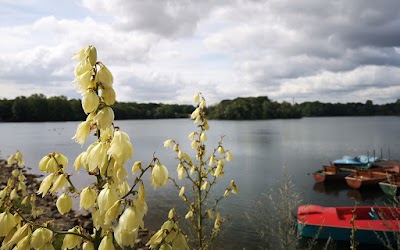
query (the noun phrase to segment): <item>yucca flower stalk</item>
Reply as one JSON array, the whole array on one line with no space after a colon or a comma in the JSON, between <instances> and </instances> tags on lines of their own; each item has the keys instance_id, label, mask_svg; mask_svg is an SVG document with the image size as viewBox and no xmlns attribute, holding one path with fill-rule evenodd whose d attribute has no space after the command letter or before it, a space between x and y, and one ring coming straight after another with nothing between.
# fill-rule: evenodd
<instances>
[{"instance_id":1,"label":"yucca flower stalk","mask_svg":"<svg viewBox=\"0 0 400 250\"><path fill-rule=\"evenodd\" d=\"M178 165L177 169L178 179L188 178L192 188L187 188L183 185L179 185L177 180L172 179L183 201L187 206L188 209L185 218L191 221L195 232L197 232L197 240L195 244L196 248L201 249L205 249L209 247L211 242L218 235L222 222L226 219L220 216L218 209L218 204L222 199L227 197L229 193L238 194L238 188L233 179L222 195L215 198L214 204L209 201L212 196L213 190L216 187L218 179L223 177L227 162L234 160L231 151L224 149L222 141L224 137L221 137L216 147L208 155L206 144L209 127L208 121L205 114L206 104L205 98L199 93L194 96L193 100L197 105L191 116L197 126L197 130L189 134L188 137L191 142L191 146L195 153L194 159L186 153L181 150L179 144L175 140L169 139L164 142L164 147L173 149L177 155ZM213 220L214 228L209 228L205 223L206 220ZM192 195L187 195L185 190L193 190Z\"/></svg>"},{"instance_id":2,"label":"yucca flower stalk","mask_svg":"<svg viewBox=\"0 0 400 250\"><path fill-rule=\"evenodd\" d=\"M19 171L18 166L23 164L22 154L18 151L8 159L8 163L15 167L6 187L0 191L0 210L5 212L0 214L0 237L5 236L0 249L27 249L31 248L40 249L53 249L53 234L65 235L61 249L81 248L86 249L114 249L117 245L121 248L134 247L139 229L144 228L143 218L148 209L145 198L145 190L143 182L143 176L147 171L151 170L151 181L154 187L160 187L166 184L168 180L168 172L165 166L154 155L147 166L143 168L141 162L137 161L133 167L134 173L133 184L128 182L128 174L125 168L126 162L133 157L134 152L130 137L118 127L114 125L114 112L111 105L115 103L116 97L113 87L113 77L109 69L101 62L97 61L97 49L93 46L88 46L79 51L73 58L78 60L74 73L78 93L82 93L82 109L87 116L86 120L79 124L73 138L79 145L83 146L90 135L94 135L97 139L87 147L85 151L78 155L73 163L76 171L83 169L94 180L91 184L78 190L73 183L69 171L69 162L66 156L57 152L50 153L42 158L39 163L39 169L47 174L42 181L37 192L41 198L47 195L58 195L56 206L61 215L69 214L73 205L73 197L79 198L80 208L92 213L93 228L88 230L77 225L66 231L61 231L50 226L50 222L39 223L34 220L43 212L35 206L36 194L27 194L24 175ZM18 199L21 195L25 197L21 203L31 207L31 217L23 216L13 200Z\"/></svg>"}]
</instances>

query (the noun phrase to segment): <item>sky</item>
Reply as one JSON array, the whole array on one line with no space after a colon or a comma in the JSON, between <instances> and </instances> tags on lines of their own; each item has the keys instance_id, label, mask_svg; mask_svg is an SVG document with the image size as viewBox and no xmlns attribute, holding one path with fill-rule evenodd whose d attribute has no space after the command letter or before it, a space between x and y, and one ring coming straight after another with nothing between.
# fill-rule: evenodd
<instances>
[{"instance_id":1,"label":"sky","mask_svg":"<svg viewBox=\"0 0 400 250\"><path fill-rule=\"evenodd\" d=\"M400 0L332 0L328 1L306 0L118 0L0 0L0 98L12 99L18 96L42 93L49 97L63 95L69 98L80 98L73 83L75 61L71 60L72 56L85 46L93 45L97 48L98 59L109 68L114 77L114 86L118 101L190 104L195 93L201 92L209 104L215 104L225 99L233 99L237 97L266 96L275 101L301 102L316 101L337 103L373 101L378 104L395 102L400 96Z\"/></svg>"}]
</instances>

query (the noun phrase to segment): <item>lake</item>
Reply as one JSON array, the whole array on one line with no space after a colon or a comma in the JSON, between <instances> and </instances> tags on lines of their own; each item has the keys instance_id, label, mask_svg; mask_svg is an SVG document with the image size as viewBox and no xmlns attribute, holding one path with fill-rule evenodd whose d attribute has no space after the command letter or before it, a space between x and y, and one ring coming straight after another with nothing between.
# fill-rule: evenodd
<instances>
[{"instance_id":1,"label":"lake","mask_svg":"<svg viewBox=\"0 0 400 250\"><path fill-rule=\"evenodd\" d=\"M245 214L257 213L253 202L264 199L261 193L268 193L282 177L282 166L285 165L287 173L292 177L296 192L300 192L304 203L311 203L323 205L354 205L355 199L361 204L381 204L388 200L379 189L365 191L351 190L345 185L317 185L310 174L331 161L346 155L353 156L363 154L375 155L393 159L400 159L400 117L330 117L326 118L310 118L283 120L243 121L210 121L210 130L207 134L208 153L216 146L220 136L224 135L224 148L232 151L234 160L225 167L226 172L216 193L223 194L224 189L233 178L239 187L239 194L230 196L222 202L222 212L229 214L230 220L226 223L220 241L228 249L254 249L262 243L255 230L248 222ZM33 173L40 173L37 167L39 160L45 155L54 151L60 152L68 157L70 163L69 173L75 172L71 166L77 155L84 150L96 138L91 138L82 148L71 139L79 122L50 123L0 123L0 157L5 158L19 149L24 154L25 163ZM187 153L191 153L190 142L186 136L197 128L192 121L187 119L178 119L174 120L135 120L115 121L116 125L129 134L135 150L134 157L125 165L129 173L134 161L141 160L146 166L154 153L169 170L171 175L176 177L176 168L177 164L173 150L163 148L163 142L168 139L175 139ZM147 184L147 199L149 211L145 219L145 226L156 231L166 219L169 209L174 206L181 210L178 192L170 185L155 190ZM73 178L78 187L84 187L94 181L93 177L88 177L83 170L80 174L74 173ZM145 179L150 179L148 174Z\"/></svg>"}]
</instances>

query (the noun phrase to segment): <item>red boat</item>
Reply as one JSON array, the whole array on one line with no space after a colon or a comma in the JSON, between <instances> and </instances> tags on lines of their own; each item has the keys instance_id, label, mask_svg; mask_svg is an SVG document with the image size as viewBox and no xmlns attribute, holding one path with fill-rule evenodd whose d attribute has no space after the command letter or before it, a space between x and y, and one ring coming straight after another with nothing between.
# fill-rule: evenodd
<instances>
[{"instance_id":1,"label":"red boat","mask_svg":"<svg viewBox=\"0 0 400 250\"><path fill-rule=\"evenodd\" d=\"M354 235L356 241L362 244L383 244L382 239L385 239L389 242L394 244L396 241L396 234L398 234L400 227L400 208L377 206L341 207L324 207L316 205L307 205L298 207L297 219L298 231L301 236L308 237L317 237L320 239L325 239L332 238L333 240L350 241L351 232L353 227L357 229ZM350 224L353 217L354 219L354 225Z\"/></svg>"},{"instance_id":2,"label":"red boat","mask_svg":"<svg viewBox=\"0 0 400 250\"><path fill-rule=\"evenodd\" d=\"M340 168L336 166L323 166L322 170L319 170L313 173L313 175L314 179L318 182L336 181L340 181L345 179L345 177L355 172L355 169L344 168Z\"/></svg>"}]
</instances>

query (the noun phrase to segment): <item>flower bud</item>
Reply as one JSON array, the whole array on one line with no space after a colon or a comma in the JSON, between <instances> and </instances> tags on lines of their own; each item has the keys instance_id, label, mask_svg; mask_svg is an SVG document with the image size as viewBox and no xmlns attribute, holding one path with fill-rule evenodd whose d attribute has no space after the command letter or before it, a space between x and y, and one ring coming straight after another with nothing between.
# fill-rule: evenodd
<instances>
[{"instance_id":1,"label":"flower bud","mask_svg":"<svg viewBox=\"0 0 400 250\"><path fill-rule=\"evenodd\" d=\"M18 167L19 165L20 167L24 165L23 156L21 152L19 151L17 151L15 155L15 159L16 159L18 163Z\"/></svg>"},{"instance_id":2,"label":"flower bud","mask_svg":"<svg viewBox=\"0 0 400 250\"><path fill-rule=\"evenodd\" d=\"M175 214L176 213L174 208L172 208L169 212L168 217L170 220L174 218Z\"/></svg>"},{"instance_id":3,"label":"flower bud","mask_svg":"<svg viewBox=\"0 0 400 250\"><path fill-rule=\"evenodd\" d=\"M230 150L226 152L226 160L229 162L233 160L233 157L231 151Z\"/></svg>"},{"instance_id":4,"label":"flower bud","mask_svg":"<svg viewBox=\"0 0 400 250\"><path fill-rule=\"evenodd\" d=\"M44 172L46 171L49 160L51 159L49 155L44 156L40 161L39 164L39 169Z\"/></svg>"},{"instance_id":5,"label":"flower bud","mask_svg":"<svg viewBox=\"0 0 400 250\"><path fill-rule=\"evenodd\" d=\"M9 241L7 245L9 245L11 246L18 243L18 242L22 241L23 238L32 234L32 229L30 224L28 223L26 224L25 224L16 230L15 234L13 236Z\"/></svg>"},{"instance_id":6,"label":"flower bud","mask_svg":"<svg viewBox=\"0 0 400 250\"><path fill-rule=\"evenodd\" d=\"M69 212L72 208L72 200L68 195L64 193L57 199L56 205L58 210L61 215L65 215L64 214Z\"/></svg>"},{"instance_id":7,"label":"flower bud","mask_svg":"<svg viewBox=\"0 0 400 250\"><path fill-rule=\"evenodd\" d=\"M83 155L87 152L85 151L81 153L76 158L73 164L73 167L74 165L76 171L79 171L82 166L84 165L82 159Z\"/></svg>"},{"instance_id":8,"label":"flower bud","mask_svg":"<svg viewBox=\"0 0 400 250\"><path fill-rule=\"evenodd\" d=\"M61 249L65 250L66 249L72 249L79 246L81 244L82 240L83 239L79 236L71 234L66 234L64 238L63 243ZM69 230L67 232L80 233L76 226L73 228Z\"/></svg>"},{"instance_id":9,"label":"flower bud","mask_svg":"<svg viewBox=\"0 0 400 250\"><path fill-rule=\"evenodd\" d=\"M13 175L16 179L20 173L21 172L17 169L14 169L11 174L12 174L12 177Z\"/></svg>"},{"instance_id":10,"label":"flower bud","mask_svg":"<svg viewBox=\"0 0 400 250\"><path fill-rule=\"evenodd\" d=\"M238 188L235 183L233 179L232 181L231 179L230 186L232 190L233 195L234 194L238 194Z\"/></svg>"},{"instance_id":11,"label":"flower bud","mask_svg":"<svg viewBox=\"0 0 400 250\"><path fill-rule=\"evenodd\" d=\"M188 250L190 249L187 243L187 240L185 236L180 232L179 232L175 238L172 243L172 249L177 249Z\"/></svg>"},{"instance_id":12,"label":"flower bud","mask_svg":"<svg viewBox=\"0 0 400 250\"><path fill-rule=\"evenodd\" d=\"M115 103L116 99L116 94L113 88L111 87L110 87L102 90L102 97L104 102L108 105L113 105Z\"/></svg>"},{"instance_id":13,"label":"flower bud","mask_svg":"<svg viewBox=\"0 0 400 250\"><path fill-rule=\"evenodd\" d=\"M31 242L31 246L36 249L43 247L52 240L53 232L46 228L38 228L32 233Z\"/></svg>"},{"instance_id":14,"label":"flower bud","mask_svg":"<svg viewBox=\"0 0 400 250\"><path fill-rule=\"evenodd\" d=\"M113 242L112 236L110 235L108 235L104 237L100 243L99 248L97 249L102 250L114 250L115 248Z\"/></svg>"},{"instance_id":15,"label":"flower bud","mask_svg":"<svg viewBox=\"0 0 400 250\"><path fill-rule=\"evenodd\" d=\"M17 191L17 189L15 188L11 191L10 196L10 200L14 200L18 198L19 198Z\"/></svg>"},{"instance_id":16,"label":"flower bud","mask_svg":"<svg viewBox=\"0 0 400 250\"><path fill-rule=\"evenodd\" d=\"M61 167L64 171L68 163L68 158L65 156L59 153L56 153L54 156L54 158L59 167Z\"/></svg>"},{"instance_id":17,"label":"flower bud","mask_svg":"<svg viewBox=\"0 0 400 250\"><path fill-rule=\"evenodd\" d=\"M106 213L106 212L110 207L114 205L114 204L118 199L117 192L108 185L106 185L100 193L99 193L97 201L99 209L101 214Z\"/></svg>"},{"instance_id":18,"label":"flower bud","mask_svg":"<svg viewBox=\"0 0 400 250\"><path fill-rule=\"evenodd\" d=\"M138 236L138 229L140 228L136 228L132 230L128 229L124 229L119 223L118 225L114 231L114 234L115 240L119 246L123 247L122 248L130 246L130 247L134 247L135 246L135 242Z\"/></svg>"},{"instance_id":19,"label":"flower bud","mask_svg":"<svg viewBox=\"0 0 400 250\"><path fill-rule=\"evenodd\" d=\"M98 96L93 89L88 89L83 96L82 101L82 107L84 111L86 114L90 113L94 111L98 108L99 104L99 98Z\"/></svg>"},{"instance_id":20,"label":"flower bud","mask_svg":"<svg viewBox=\"0 0 400 250\"><path fill-rule=\"evenodd\" d=\"M150 181L154 187L154 188L163 186L164 185L168 182L168 171L166 167L159 162L157 162L153 168L152 173L152 175Z\"/></svg>"},{"instance_id":21,"label":"flower bud","mask_svg":"<svg viewBox=\"0 0 400 250\"><path fill-rule=\"evenodd\" d=\"M124 211L119 220L119 225L122 229L126 230L131 231L139 227L144 227L143 216L143 214L139 212L135 206L130 206Z\"/></svg>"},{"instance_id":22,"label":"flower bud","mask_svg":"<svg viewBox=\"0 0 400 250\"><path fill-rule=\"evenodd\" d=\"M191 119L197 119L199 116L200 112L200 108L196 108L192 113L191 115Z\"/></svg>"},{"instance_id":23,"label":"flower bud","mask_svg":"<svg viewBox=\"0 0 400 250\"><path fill-rule=\"evenodd\" d=\"M93 46L89 46L88 60L93 67L96 64L97 60L97 51L95 47Z\"/></svg>"},{"instance_id":24,"label":"flower bud","mask_svg":"<svg viewBox=\"0 0 400 250\"><path fill-rule=\"evenodd\" d=\"M185 186L182 186L180 190L179 195L181 197L183 197L185 192Z\"/></svg>"},{"instance_id":25,"label":"flower bud","mask_svg":"<svg viewBox=\"0 0 400 250\"><path fill-rule=\"evenodd\" d=\"M91 128L91 121L89 120L90 121L85 121L79 124L77 128L76 133L72 139L74 139L78 144L83 145L90 134Z\"/></svg>"},{"instance_id":26,"label":"flower bud","mask_svg":"<svg viewBox=\"0 0 400 250\"><path fill-rule=\"evenodd\" d=\"M158 245L162 243L163 237L164 239L166 235L164 231L165 230L159 230L151 237L148 243L145 244L151 248L149 249L157 249Z\"/></svg>"},{"instance_id":27,"label":"flower bud","mask_svg":"<svg viewBox=\"0 0 400 250\"><path fill-rule=\"evenodd\" d=\"M31 236L30 234L26 236L19 241L14 249L30 249L30 244Z\"/></svg>"},{"instance_id":28,"label":"flower bud","mask_svg":"<svg viewBox=\"0 0 400 250\"><path fill-rule=\"evenodd\" d=\"M193 217L193 211L191 210L185 215L185 219L188 219Z\"/></svg>"},{"instance_id":29,"label":"flower bud","mask_svg":"<svg viewBox=\"0 0 400 250\"><path fill-rule=\"evenodd\" d=\"M201 141L203 142L207 141L207 137L205 133L203 132L202 131L200 138Z\"/></svg>"},{"instance_id":30,"label":"flower bud","mask_svg":"<svg viewBox=\"0 0 400 250\"><path fill-rule=\"evenodd\" d=\"M140 169L142 169L142 166L141 161L136 161L133 166L132 169L132 174L134 174Z\"/></svg>"},{"instance_id":31,"label":"flower bud","mask_svg":"<svg viewBox=\"0 0 400 250\"><path fill-rule=\"evenodd\" d=\"M104 107L98 112L94 118L94 120L96 123L98 128L101 129L105 129L111 126L114 120L114 114L113 110L109 107Z\"/></svg>"},{"instance_id":32,"label":"flower bud","mask_svg":"<svg viewBox=\"0 0 400 250\"><path fill-rule=\"evenodd\" d=\"M107 211L105 215L105 224L109 225L110 224L111 224L114 219L116 219L120 212L120 210L121 200L117 200Z\"/></svg>"},{"instance_id":33,"label":"flower bud","mask_svg":"<svg viewBox=\"0 0 400 250\"><path fill-rule=\"evenodd\" d=\"M78 83L77 90L79 93L83 93L88 89L91 84L91 80L93 72L93 69L90 69L75 78L73 82L74 83Z\"/></svg>"},{"instance_id":34,"label":"flower bud","mask_svg":"<svg viewBox=\"0 0 400 250\"><path fill-rule=\"evenodd\" d=\"M223 171L223 166L222 164L218 164L217 167L214 172L213 176L218 177L222 177Z\"/></svg>"},{"instance_id":35,"label":"flower bud","mask_svg":"<svg viewBox=\"0 0 400 250\"><path fill-rule=\"evenodd\" d=\"M200 99L200 93L196 93L193 97L193 102L195 103L199 103Z\"/></svg>"},{"instance_id":36,"label":"flower bud","mask_svg":"<svg viewBox=\"0 0 400 250\"><path fill-rule=\"evenodd\" d=\"M53 185L51 189L50 188L50 193L53 194L57 191L57 190L62 189L67 185L68 181L64 174L62 174L58 176L56 180L55 180Z\"/></svg>"},{"instance_id":37,"label":"flower bud","mask_svg":"<svg viewBox=\"0 0 400 250\"><path fill-rule=\"evenodd\" d=\"M214 227L215 229L219 229L221 225L221 217L219 211L216 216L215 222L214 223Z\"/></svg>"},{"instance_id":38,"label":"flower bud","mask_svg":"<svg viewBox=\"0 0 400 250\"><path fill-rule=\"evenodd\" d=\"M207 165L211 166L216 162L215 157L214 155L211 155L209 162L209 164Z\"/></svg>"},{"instance_id":39,"label":"flower bud","mask_svg":"<svg viewBox=\"0 0 400 250\"><path fill-rule=\"evenodd\" d=\"M38 192L37 190L37 194L42 194L42 197L44 197L48 191L49 190L54 178L54 173L51 173L51 174L44 178L41 183Z\"/></svg>"},{"instance_id":40,"label":"flower bud","mask_svg":"<svg viewBox=\"0 0 400 250\"><path fill-rule=\"evenodd\" d=\"M74 73L75 77L78 77L87 72L92 70L92 66L88 60L82 60L75 66Z\"/></svg>"},{"instance_id":41,"label":"flower bud","mask_svg":"<svg viewBox=\"0 0 400 250\"><path fill-rule=\"evenodd\" d=\"M230 190L226 189L223 196L226 197L229 195L229 191Z\"/></svg>"},{"instance_id":42,"label":"flower bud","mask_svg":"<svg viewBox=\"0 0 400 250\"><path fill-rule=\"evenodd\" d=\"M208 181L206 181L202 184L201 189L202 190L206 190L209 185Z\"/></svg>"},{"instance_id":43,"label":"flower bud","mask_svg":"<svg viewBox=\"0 0 400 250\"><path fill-rule=\"evenodd\" d=\"M224 154L225 152L224 148L221 146L219 146L217 151L218 151L219 154Z\"/></svg>"},{"instance_id":44,"label":"flower bud","mask_svg":"<svg viewBox=\"0 0 400 250\"><path fill-rule=\"evenodd\" d=\"M164 142L163 144L165 148L169 148L172 147L172 146L174 142L174 140L170 139L165 141Z\"/></svg>"},{"instance_id":45,"label":"flower bud","mask_svg":"<svg viewBox=\"0 0 400 250\"><path fill-rule=\"evenodd\" d=\"M197 133L195 132L193 132L188 135L189 140L193 140L195 136Z\"/></svg>"},{"instance_id":46,"label":"flower bud","mask_svg":"<svg viewBox=\"0 0 400 250\"><path fill-rule=\"evenodd\" d=\"M100 67L98 71L97 72L96 78L97 82L101 83L105 89L106 88L112 87L113 79L113 77L111 73L107 67L105 65L101 64L100 63Z\"/></svg>"},{"instance_id":47,"label":"flower bud","mask_svg":"<svg viewBox=\"0 0 400 250\"><path fill-rule=\"evenodd\" d=\"M11 230L13 228L16 226L15 220L13 215L7 211L6 211L0 214L0 236L2 237L7 235Z\"/></svg>"},{"instance_id":48,"label":"flower bud","mask_svg":"<svg viewBox=\"0 0 400 250\"><path fill-rule=\"evenodd\" d=\"M185 171L183 164L181 162L178 164L177 171L178 175L178 179L182 179L184 177Z\"/></svg>"},{"instance_id":49,"label":"flower bud","mask_svg":"<svg viewBox=\"0 0 400 250\"><path fill-rule=\"evenodd\" d=\"M106 170L108 166L108 159L107 150L109 149L110 145L109 143L104 142L100 142L90 150L88 157L89 171L93 172L94 171L98 168L99 168L101 175L104 176L106 172Z\"/></svg>"},{"instance_id":50,"label":"flower bud","mask_svg":"<svg viewBox=\"0 0 400 250\"><path fill-rule=\"evenodd\" d=\"M14 154L12 155L8 158L7 163L8 165L12 165L14 163L15 159L15 155Z\"/></svg>"},{"instance_id":51,"label":"flower bud","mask_svg":"<svg viewBox=\"0 0 400 250\"><path fill-rule=\"evenodd\" d=\"M77 60L81 61L87 58L90 52L90 47L92 46L88 46L84 48L83 48L72 57L73 60Z\"/></svg>"},{"instance_id":52,"label":"flower bud","mask_svg":"<svg viewBox=\"0 0 400 250\"><path fill-rule=\"evenodd\" d=\"M130 141L130 140L129 136L124 132L119 130L114 133L114 137L111 142L110 147L107 152L107 154L112 156L118 163L123 164L128 160L132 158L133 156L133 147Z\"/></svg>"}]
</instances>

